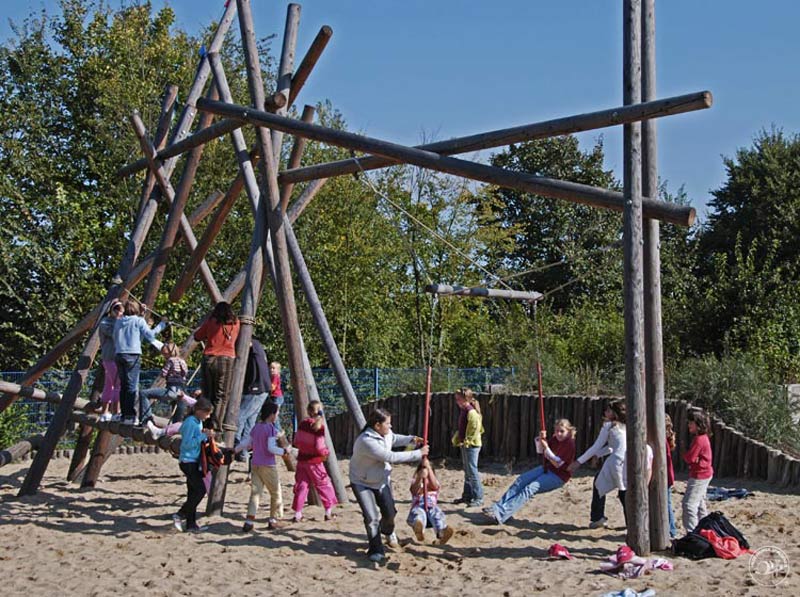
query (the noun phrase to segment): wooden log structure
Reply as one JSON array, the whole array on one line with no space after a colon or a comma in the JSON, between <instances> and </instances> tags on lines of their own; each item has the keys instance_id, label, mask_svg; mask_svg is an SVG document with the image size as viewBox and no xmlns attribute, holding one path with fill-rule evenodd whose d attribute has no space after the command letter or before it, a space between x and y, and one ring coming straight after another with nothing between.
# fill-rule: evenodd
<instances>
[{"instance_id":1,"label":"wooden log structure","mask_svg":"<svg viewBox=\"0 0 800 597\"><path fill-rule=\"evenodd\" d=\"M275 129L354 150L368 152L401 162L478 181L559 199L622 212L626 204L622 193L581 184L522 173L514 172L483 164L441 155L430 151L418 149L348 132L303 122L243 106L204 99L197 101L199 109L231 118L236 118L260 127ZM688 227L694 222L696 211L692 208L651 198L641 198L645 216Z\"/></svg>"},{"instance_id":2,"label":"wooden log structure","mask_svg":"<svg viewBox=\"0 0 800 597\"><path fill-rule=\"evenodd\" d=\"M501 298L527 302L534 302L543 298L544 294L533 291L520 291L505 289L455 286L442 284L430 284L425 286L424 291L429 294L463 296L486 298Z\"/></svg>"}]
</instances>

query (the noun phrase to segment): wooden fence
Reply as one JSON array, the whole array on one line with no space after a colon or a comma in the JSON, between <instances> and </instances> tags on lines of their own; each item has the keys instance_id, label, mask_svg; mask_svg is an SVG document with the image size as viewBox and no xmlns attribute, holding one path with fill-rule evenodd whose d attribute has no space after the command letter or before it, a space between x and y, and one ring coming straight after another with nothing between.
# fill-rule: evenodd
<instances>
[{"instance_id":1,"label":"wooden fence","mask_svg":"<svg viewBox=\"0 0 800 597\"><path fill-rule=\"evenodd\" d=\"M538 398L530 395L477 394L482 411L484 428L482 459L510 463L536 458L533 439L539 431ZM800 487L800 461L765 444L747 437L717 419L712 418L712 442L715 478L730 477L763 481L783 487ZM606 397L550 396L545 398L545 418L549 435L556 419L567 418L577 427L576 446L579 454L588 448L596 437L602 423L603 412L610 398ZM451 439L457 428L458 410L452 393L432 394L429 433L432 458L459 457L459 451L451 445ZM384 408L392 413L392 427L397 434L423 435L424 395L411 392L362 405L365 416L376 408ZM687 416L692 404L682 401L667 401L666 409L673 421L678 446L672 457L676 472L688 470L679 455L688 448L690 440L687 428ZM358 432L349 413L345 412L329 419L328 423L334 444L341 455L350 455Z\"/></svg>"}]
</instances>

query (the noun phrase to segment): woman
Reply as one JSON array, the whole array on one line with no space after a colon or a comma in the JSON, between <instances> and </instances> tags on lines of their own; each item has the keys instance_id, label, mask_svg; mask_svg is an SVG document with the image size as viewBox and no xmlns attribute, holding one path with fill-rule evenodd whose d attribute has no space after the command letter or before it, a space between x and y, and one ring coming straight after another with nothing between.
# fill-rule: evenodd
<instances>
[{"instance_id":1,"label":"woman","mask_svg":"<svg viewBox=\"0 0 800 597\"><path fill-rule=\"evenodd\" d=\"M391 463L416 462L428 455L429 447L426 445L412 451L393 452L392 448L410 445L421 446L424 440L416 436L394 435L391 426L391 413L382 409L376 409L369 415L365 426L355 442L350 463L349 475L352 489L362 512L369 542L368 556L371 561L379 563L385 559L384 547L381 540L381 534L386 535L388 546L395 547L399 545L394 529L396 512L390 479Z\"/></svg>"},{"instance_id":2,"label":"woman","mask_svg":"<svg viewBox=\"0 0 800 597\"><path fill-rule=\"evenodd\" d=\"M203 353L202 376L202 385L204 396L214 405L214 411L211 417L211 425L217 431L221 431L230 391L231 376L235 358L235 345L240 327L239 320L235 315L230 304L226 302L219 302L215 306L211 314L194 334L195 340L205 342Z\"/></svg>"}]
</instances>

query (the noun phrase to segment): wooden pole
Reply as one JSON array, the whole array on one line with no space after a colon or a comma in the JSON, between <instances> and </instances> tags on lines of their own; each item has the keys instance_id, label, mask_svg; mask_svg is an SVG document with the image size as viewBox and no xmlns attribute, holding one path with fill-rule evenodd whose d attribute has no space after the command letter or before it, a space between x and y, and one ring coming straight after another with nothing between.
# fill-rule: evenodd
<instances>
[{"instance_id":1,"label":"wooden pole","mask_svg":"<svg viewBox=\"0 0 800 597\"><path fill-rule=\"evenodd\" d=\"M647 478L646 431L646 404L644 386L645 365L644 360L642 222L641 151L640 123L624 124L624 185L625 207L623 219L624 233L624 288L625 332L627 424L627 494L626 498L627 520L627 543L638 555L647 555L650 549ZM623 0L623 92L625 105L641 102L641 0Z\"/></svg>"},{"instance_id":2,"label":"wooden pole","mask_svg":"<svg viewBox=\"0 0 800 597\"><path fill-rule=\"evenodd\" d=\"M505 170L501 168L440 155L429 151L404 146L369 137L286 118L248 107L201 99L197 102L200 109L232 118L237 118L260 127L268 127L355 150L369 152L394 160L487 183L541 195L623 212L626 204L622 193L572 182L558 180ZM642 198L643 211L647 216L685 226L691 225L696 215L692 208L650 198Z\"/></svg>"},{"instance_id":3,"label":"wooden pole","mask_svg":"<svg viewBox=\"0 0 800 597\"><path fill-rule=\"evenodd\" d=\"M162 101L161 111L154 139L154 143L157 149L161 150L165 145L174 113L175 100L177 99L178 87L174 85L166 85L165 92ZM156 182L152 174L148 172L143 187L138 212L139 216L145 208L147 202L154 190Z\"/></svg>"},{"instance_id":4,"label":"wooden pole","mask_svg":"<svg viewBox=\"0 0 800 597\"><path fill-rule=\"evenodd\" d=\"M520 301L528 301L533 302L541 299L543 294L533 291L529 292L525 291L521 291L476 287L453 286L441 284L430 284L425 287L424 291L429 294L450 295L465 296L487 298L502 298Z\"/></svg>"},{"instance_id":5,"label":"wooden pole","mask_svg":"<svg viewBox=\"0 0 800 597\"><path fill-rule=\"evenodd\" d=\"M295 141L289 159L288 168L295 168L299 166L307 141L304 137L295 137ZM281 208L283 212L287 212L288 203L292 193L294 185L292 182L281 186ZM312 122L314 116L315 108L311 106L305 105L300 119L304 122Z\"/></svg>"},{"instance_id":6,"label":"wooden pole","mask_svg":"<svg viewBox=\"0 0 800 597\"><path fill-rule=\"evenodd\" d=\"M185 217L184 212L204 149L206 145L199 145L190 151L184 163L182 174L175 192L174 198L170 204L167 220L164 227L156 255L156 259L148 279L142 299L146 305L154 306L167 265L176 241L177 234L181 225L181 219ZM197 129L202 130L208 127L213 119L203 112ZM213 84L209 89L208 96L213 99L219 97ZM147 175L153 175L149 170Z\"/></svg>"},{"instance_id":7,"label":"wooden pole","mask_svg":"<svg viewBox=\"0 0 800 597\"><path fill-rule=\"evenodd\" d=\"M90 426L80 425L77 434L77 438L68 470L67 475L67 480L72 481L82 472L87 462L87 457L94 431ZM101 365L95 373L89 399L89 404L96 404L101 398L104 385L105 376L105 372Z\"/></svg>"},{"instance_id":8,"label":"wooden pole","mask_svg":"<svg viewBox=\"0 0 800 597\"><path fill-rule=\"evenodd\" d=\"M443 155L454 155L538 139L563 135L642 120L678 114L712 107L713 100L709 90L695 93L667 98L637 105L620 107L503 129L416 146L416 149L431 151ZM373 155L310 166L280 173L279 182L283 184L290 182L294 183L349 174L393 165L395 161Z\"/></svg>"},{"instance_id":9,"label":"wooden pole","mask_svg":"<svg viewBox=\"0 0 800 597\"><path fill-rule=\"evenodd\" d=\"M292 77L301 9L300 4L290 3L287 7L287 11L282 48L276 85L277 91L289 97ZM271 130L271 135L273 147L274 165L276 173L280 166L283 132L276 130ZM286 115L288 106L284 106L274 112L282 116Z\"/></svg>"},{"instance_id":10,"label":"wooden pole","mask_svg":"<svg viewBox=\"0 0 800 597\"><path fill-rule=\"evenodd\" d=\"M667 484L666 447L661 293L659 221L647 218L643 223L644 245L644 302L646 370L647 426L648 441L654 452L652 479L649 485L649 514L650 548L661 552L670 546L669 523L666 498L668 489ZM644 0L641 11L642 53L642 67L641 82L642 100L646 102L656 97L655 23L655 0ZM642 191L645 196L658 196L657 143L655 119L642 122Z\"/></svg>"},{"instance_id":11,"label":"wooden pole","mask_svg":"<svg viewBox=\"0 0 800 597\"><path fill-rule=\"evenodd\" d=\"M7 448L0 450L0 467L4 466L21 458L32 451L38 449L42 442L45 434L35 434Z\"/></svg>"},{"instance_id":12,"label":"wooden pole","mask_svg":"<svg viewBox=\"0 0 800 597\"><path fill-rule=\"evenodd\" d=\"M171 206L175 199L175 192L169 181L166 168L155 161L155 150L147 136L145 127L137 111L131 115L131 123L138 138L143 152L149 161L151 170L155 175L164 197ZM214 302L222 301L222 296L210 270L207 264L203 262L200 267L201 277ZM180 220L181 232L191 251L197 247L197 240L185 215L181 213Z\"/></svg>"},{"instance_id":13,"label":"wooden pole","mask_svg":"<svg viewBox=\"0 0 800 597\"><path fill-rule=\"evenodd\" d=\"M287 107L291 107L296 99L325 48L333 34L332 28L326 25L321 28L303 59L297 69L291 81L290 92Z\"/></svg>"}]
</instances>

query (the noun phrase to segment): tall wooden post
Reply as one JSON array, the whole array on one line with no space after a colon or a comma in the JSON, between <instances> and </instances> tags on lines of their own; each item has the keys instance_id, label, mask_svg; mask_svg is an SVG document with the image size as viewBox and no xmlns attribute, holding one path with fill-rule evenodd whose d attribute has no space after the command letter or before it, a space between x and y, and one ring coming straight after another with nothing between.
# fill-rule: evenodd
<instances>
[{"instance_id":1,"label":"tall wooden post","mask_svg":"<svg viewBox=\"0 0 800 597\"><path fill-rule=\"evenodd\" d=\"M646 422L643 291L642 217L641 156L641 128L638 122L624 125L624 292L625 324L625 387L627 407L627 544L639 555L649 554L648 506L646 436ZM623 83L624 105L641 102L641 0L623 0L623 30L624 34Z\"/></svg>"},{"instance_id":2,"label":"tall wooden post","mask_svg":"<svg viewBox=\"0 0 800 597\"><path fill-rule=\"evenodd\" d=\"M659 220L646 218L643 223L644 231L644 286L646 370L647 424L647 440L654 452L652 478L649 488L649 524L651 549L658 551L665 550L670 544L667 504L667 488L663 350L661 306L660 247ZM655 23L655 0L644 0L642 8L642 101L646 102L656 98ZM658 197L657 143L655 119L642 122L642 191L645 196Z\"/></svg>"}]
</instances>

